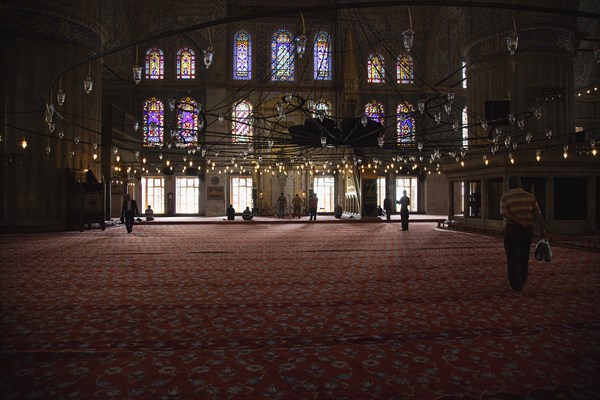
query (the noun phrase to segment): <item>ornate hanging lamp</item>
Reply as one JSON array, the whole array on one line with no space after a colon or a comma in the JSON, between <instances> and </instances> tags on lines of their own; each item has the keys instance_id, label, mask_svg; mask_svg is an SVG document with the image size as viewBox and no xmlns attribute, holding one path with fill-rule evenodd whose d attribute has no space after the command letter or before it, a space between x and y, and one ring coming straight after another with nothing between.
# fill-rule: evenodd
<instances>
[{"instance_id":1,"label":"ornate hanging lamp","mask_svg":"<svg viewBox=\"0 0 600 400\"><path fill-rule=\"evenodd\" d=\"M66 96L65 92L62 89L62 75L59 79L59 88L57 92L57 102L59 106L62 106L64 103Z\"/></svg>"},{"instance_id":2,"label":"ornate hanging lamp","mask_svg":"<svg viewBox=\"0 0 600 400\"><path fill-rule=\"evenodd\" d=\"M211 37L210 32L210 28L208 28L208 32L209 44L208 48L203 50L203 58L206 69L208 69L212 63L213 61L214 53L213 51Z\"/></svg>"},{"instance_id":3,"label":"ornate hanging lamp","mask_svg":"<svg viewBox=\"0 0 600 400\"><path fill-rule=\"evenodd\" d=\"M407 30L402 33L403 44L406 51L410 51L413 45L414 37L414 31L412 28L412 19L410 9L411 8L407 7L408 11L409 21L409 29Z\"/></svg>"},{"instance_id":4,"label":"ornate hanging lamp","mask_svg":"<svg viewBox=\"0 0 600 400\"><path fill-rule=\"evenodd\" d=\"M88 64L88 74L84 80L83 85L84 85L84 89L87 94L90 94L92 90L93 86L93 81L91 77L91 60Z\"/></svg>"},{"instance_id":5,"label":"ornate hanging lamp","mask_svg":"<svg viewBox=\"0 0 600 400\"><path fill-rule=\"evenodd\" d=\"M513 31L510 36L506 37L507 47L510 53L510 55L514 55L518 45L519 38L517 33L516 24L514 17L513 16L512 22L513 20Z\"/></svg>"},{"instance_id":6,"label":"ornate hanging lamp","mask_svg":"<svg viewBox=\"0 0 600 400\"><path fill-rule=\"evenodd\" d=\"M306 50L307 37L305 33L305 23L304 18L302 13L300 13L300 14L302 21L303 31L302 29L302 34L297 37L296 40L296 49L298 54L300 58L302 58Z\"/></svg>"},{"instance_id":7,"label":"ornate hanging lamp","mask_svg":"<svg viewBox=\"0 0 600 400\"><path fill-rule=\"evenodd\" d=\"M142 68L143 67L139 66L138 59L138 48L136 45L136 62L135 66L132 67L133 79L136 85L140 83L142 78Z\"/></svg>"}]
</instances>

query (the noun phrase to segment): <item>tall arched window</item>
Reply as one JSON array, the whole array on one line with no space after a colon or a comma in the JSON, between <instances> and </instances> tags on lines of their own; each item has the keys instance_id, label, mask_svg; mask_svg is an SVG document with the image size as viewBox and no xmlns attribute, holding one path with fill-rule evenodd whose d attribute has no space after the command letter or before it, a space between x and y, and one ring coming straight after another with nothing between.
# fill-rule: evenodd
<instances>
[{"instance_id":1,"label":"tall arched window","mask_svg":"<svg viewBox=\"0 0 600 400\"><path fill-rule=\"evenodd\" d=\"M144 146L160 146L163 144L164 136L164 106L162 102L154 97L145 100L143 114L143 124Z\"/></svg>"},{"instance_id":2,"label":"tall arched window","mask_svg":"<svg viewBox=\"0 0 600 400\"><path fill-rule=\"evenodd\" d=\"M412 56L407 52L406 52L399 55L396 66L397 74L397 83L406 84L410 84L414 83L414 64Z\"/></svg>"},{"instance_id":3,"label":"tall arched window","mask_svg":"<svg viewBox=\"0 0 600 400\"><path fill-rule=\"evenodd\" d=\"M180 147L190 147L198 145L198 130L199 126L198 121L198 105L196 101L189 97L179 99L179 102L177 108L177 145Z\"/></svg>"},{"instance_id":4,"label":"tall arched window","mask_svg":"<svg viewBox=\"0 0 600 400\"><path fill-rule=\"evenodd\" d=\"M398 144L406 144L413 143L414 141L415 128L414 107L412 104L405 102L401 102L397 108L397 128Z\"/></svg>"},{"instance_id":5,"label":"tall arched window","mask_svg":"<svg viewBox=\"0 0 600 400\"><path fill-rule=\"evenodd\" d=\"M233 80L252 80L252 45L250 35L245 31L239 31L234 35L233 52Z\"/></svg>"},{"instance_id":6,"label":"tall arched window","mask_svg":"<svg viewBox=\"0 0 600 400\"><path fill-rule=\"evenodd\" d=\"M146 52L145 69L145 79L164 79L164 54L162 50L158 48L151 48Z\"/></svg>"},{"instance_id":7,"label":"tall arched window","mask_svg":"<svg viewBox=\"0 0 600 400\"><path fill-rule=\"evenodd\" d=\"M253 134L253 127L251 124L251 115L253 111L253 107L251 103L246 100L242 100L235 105L232 112L232 142L248 142Z\"/></svg>"},{"instance_id":8,"label":"tall arched window","mask_svg":"<svg viewBox=\"0 0 600 400\"><path fill-rule=\"evenodd\" d=\"M368 75L368 83L380 83L384 81L385 72L384 63L384 59L382 55L376 53L372 53L368 59L367 71Z\"/></svg>"},{"instance_id":9,"label":"tall arched window","mask_svg":"<svg viewBox=\"0 0 600 400\"><path fill-rule=\"evenodd\" d=\"M318 117L318 116L321 111L323 116L332 116L332 106L331 102L324 99L321 99L318 101L311 100L307 101L309 111L311 112L311 116L314 118Z\"/></svg>"},{"instance_id":10,"label":"tall arched window","mask_svg":"<svg viewBox=\"0 0 600 400\"><path fill-rule=\"evenodd\" d=\"M271 46L271 80L276 81L294 81L295 77L295 65L294 61L295 57L295 53L291 33L284 29L279 29L273 36Z\"/></svg>"},{"instance_id":11,"label":"tall arched window","mask_svg":"<svg viewBox=\"0 0 600 400\"><path fill-rule=\"evenodd\" d=\"M332 64L331 41L330 35L326 32L321 31L315 36L315 40L313 52L314 56L314 80L332 80Z\"/></svg>"},{"instance_id":12,"label":"tall arched window","mask_svg":"<svg viewBox=\"0 0 600 400\"><path fill-rule=\"evenodd\" d=\"M195 79L195 54L193 50L188 48L182 48L177 52L177 56L176 73L177 79Z\"/></svg>"},{"instance_id":13,"label":"tall arched window","mask_svg":"<svg viewBox=\"0 0 600 400\"><path fill-rule=\"evenodd\" d=\"M373 100L365 105L365 113L370 119L378 122L384 125L384 109L383 104L375 100Z\"/></svg>"}]
</instances>

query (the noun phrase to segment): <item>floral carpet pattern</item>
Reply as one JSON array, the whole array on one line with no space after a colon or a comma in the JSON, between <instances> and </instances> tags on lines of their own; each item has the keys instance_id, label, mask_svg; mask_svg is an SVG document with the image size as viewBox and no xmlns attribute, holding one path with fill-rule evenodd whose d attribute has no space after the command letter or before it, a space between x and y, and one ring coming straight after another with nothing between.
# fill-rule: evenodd
<instances>
[{"instance_id":1,"label":"floral carpet pattern","mask_svg":"<svg viewBox=\"0 0 600 400\"><path fill-rule=\"evenodd\" d=\"M413 224L403 233L398 224L374 223L317 224L292 223L270 224L137 225L129 236L122 227L80 232L0 235L0 399L497 399L596 399L600 398L600 259L598 251L554 247L552 263L530 261L530 277L522 294L509 290L501 238L436 229L434 224Z\"/></svg>"}]
</instances>

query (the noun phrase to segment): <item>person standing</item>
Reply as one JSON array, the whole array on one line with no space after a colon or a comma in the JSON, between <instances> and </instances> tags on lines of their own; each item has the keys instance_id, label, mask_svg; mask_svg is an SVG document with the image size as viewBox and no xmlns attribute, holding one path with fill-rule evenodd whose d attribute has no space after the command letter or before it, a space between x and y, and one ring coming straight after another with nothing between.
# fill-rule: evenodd
<instances>
[{"instance_id":1,"label":"person standing","mask_svg":"<svg viewBox=\"0 0 600 400\"><path fill-rule=\"evenodd\" d=\"M280 218L284 218L285 214L285 209L287 205L287 200L283 192L280 195L277 200L278 213L278 217Z\"/></svg>"},{"instance_id":2,"label":"person standing","mask_svg":"<svg viewBox=\"0 0 600 400\"><path fill-rule=\"evenodd\" d=\"M310 216L309 221L316 221L317 214L318 200L316 193L315 194L314 192L309 200L309 212Z\"/></svg>"},{"instance_id":3,"label":"person standing","mask_svg":"<svg viewBox=\"0 0 600 400\"><path fill-rule=\"evenodd\" d=\"M401 215L402 231L404 231L408 230L409 220L409 213L410 199L407 195L407 194L406 190L403 190L403 195L398 202L400 204L401 208L400 213Z\"/></svg>"},{"instance_id":4,"label":"person standing","mask_svg":"<svg viewBox=\"0 0 600 400\"><path fill-rule=\"evenodd\" d=\"M226 210L227 220L235 220L235 210L232 204L230 204L228 208Z\"/></svg>"},{"instance_id":5,"label":"person standing","mask_svg":"<svg viewBox=\"0 0 600 400\"><path fill-rule=\"evenodd\" d=\"M298 215L298 219L300 219L302 211L302 207L303 203L302 198L301 199L297 193L296 195L292 201L293 209L293 213L292 218L293 218Z\"/></svg>"},{"instance_id":6,"label":"person standing","mask_svg":"<svg viewBox=\"0 0 600 400\"><path fill-rule=\"evenodd\" d=\"M122 222L124 220L128 233L132 233L132 228L134 224L134 219L139 213L136 201L131 199L131 195L128 193L125 197L122 208L121 218Z\"/></svg>"},{"instance_id":7,"label":"person standing","mask_svg":"<svg viewBox=\"0 0 600 400\"><path fill-rule=\"evenodd\" d=\"M391 220L392 206L392 201L390 197L388 195L384 200L383 204L386 216L386 220L389 222Z\"/></svg>"},{"instance_id":8,"label":"person standing","mask_svg":"<svg viewBox=\"0 0 600 400\"><path fill-rule=\"evenodd\" d=\"M528 260L534 231L532 224L535 221L539 227L542 239L547 235L543 218L538 204L534 195L522 189L520 177L510 176L508 180L508 191L501 196L500 213L504 219L504 245L507 261L509 283L512 290L519 292L522 291L527 280L529 267Z\"/></svg>"}]
</instances>

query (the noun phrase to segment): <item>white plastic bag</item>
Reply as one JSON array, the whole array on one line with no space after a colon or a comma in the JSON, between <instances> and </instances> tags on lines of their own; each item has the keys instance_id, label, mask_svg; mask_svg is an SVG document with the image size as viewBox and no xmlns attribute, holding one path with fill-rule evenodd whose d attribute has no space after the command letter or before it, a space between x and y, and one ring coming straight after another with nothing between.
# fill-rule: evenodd
<instances>
[{"instance_id":1,"label":"white plastic bag","mask_svg":"<svg viewBox=\"0 0 600 400\"><path fill-rule=\"evenodd\" d=\"M547 239L544 238L537 242L535 249L535 252L534 252L536 260L540 261L544 260L549 263L552 259L552 253L550 245Z\"/></svg>"}]
</instances>

